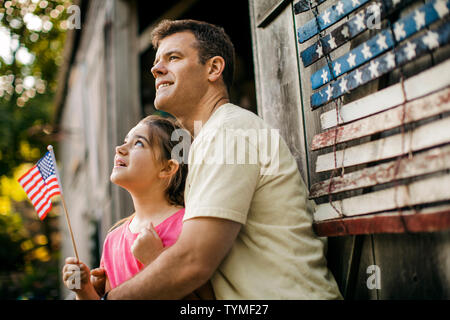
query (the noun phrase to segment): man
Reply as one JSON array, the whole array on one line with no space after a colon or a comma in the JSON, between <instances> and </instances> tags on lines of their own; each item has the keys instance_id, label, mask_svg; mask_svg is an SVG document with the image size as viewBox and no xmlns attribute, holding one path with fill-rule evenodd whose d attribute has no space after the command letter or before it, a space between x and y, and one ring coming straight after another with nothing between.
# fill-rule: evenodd
<instances>
[{"instance_id":1,"label":"man","mask_svg":"<svg viewBox=\"0 0 450 320\"><path fill-rule=\"evenodd\" d=\"M248 143L243 150L245 159L250 159L255 154L263 157L270 139L252 140L248 132L273 132L259 117L229 102L228 90L232 84L234 61L234 47L223 29L206 23L190 20L166 21L160 23L153 32L153 44L157 51L152 72L156 80L155 108L171 113L195 136L189 155L189 171L185 192L186 210L182 232L177 242L165 251L152 263L134 277L108 293L107 299L177 299L185 296L210 279L217 299L338 299L342 298L332 274L327 269L324 254L324 242L315 235L312 229L312 210L307 198L307 191L299 173L294 159L283 140L277 137L272 145L270 156L263 165L262 161L227 162L230 152L239 151L236 136ZM198 123L202 124L201 131L196 127Z\"/></svg>"}]
</instances>

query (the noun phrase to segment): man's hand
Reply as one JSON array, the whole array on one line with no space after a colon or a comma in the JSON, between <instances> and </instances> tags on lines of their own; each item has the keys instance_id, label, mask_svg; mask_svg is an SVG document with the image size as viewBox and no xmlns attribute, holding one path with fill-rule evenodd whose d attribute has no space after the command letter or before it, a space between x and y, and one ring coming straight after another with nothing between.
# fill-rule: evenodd
<instances>
[{"instance_id":1,"label":"man's hand","mask_svg":"<svg viewBox=\"0 0 450 320\"><path fill-rule=\"evenodd\" d=\"M142 264L147 265L156 259L161 253L164 249L163 244L156 231L151 221L148 226L143 229L138 236L131 247L131 251L135 257L135 258L139 260Z\"/></svg>"}]
</instances>

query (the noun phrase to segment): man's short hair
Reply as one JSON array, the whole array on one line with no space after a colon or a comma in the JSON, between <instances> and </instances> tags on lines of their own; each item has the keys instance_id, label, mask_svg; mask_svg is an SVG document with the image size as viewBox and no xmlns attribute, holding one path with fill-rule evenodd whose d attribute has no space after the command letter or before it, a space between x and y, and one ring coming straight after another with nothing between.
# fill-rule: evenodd
<instances>
[{"instance_id":1,"label":"man's short hair","mask_svg":"<svg viewBox=\"0 0 450 320\"><path fill-rule=\"evenodd\" d=\"M186 20L163 20L156 26L152 33L152 41L153 47L157 50L161 40L173 34L185 31L189 31L193 33L197 41L196 47L198 50L199 60L201 64L205 64L207 60L215 56L221 56L225 61L225 66L222 74L224 82L229 91L233 83L234 67L234 62L235 58L234 47L229 37L225 32L223 28L206 22L188 19Z\"/></svg>"}]
</instances>

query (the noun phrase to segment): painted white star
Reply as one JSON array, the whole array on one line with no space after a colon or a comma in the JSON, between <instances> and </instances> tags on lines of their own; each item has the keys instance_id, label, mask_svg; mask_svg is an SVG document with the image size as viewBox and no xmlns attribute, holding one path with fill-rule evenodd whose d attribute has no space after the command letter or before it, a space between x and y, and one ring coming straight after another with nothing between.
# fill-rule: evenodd
<instances>
[{"instance_id":1,"label":"painted white star","mask_svg":"<svg viewBox=\"0 0 450 320\"><path fill-rule=\"evenodd\" d=\"M364 30L366 27L364 23L364 14L360 13L362 14L359 14L355 15L354 23L358 31Z\"/></svg>"},{"instance_id":2,"label":"painted white star","mask_svg":"<svg viewBox=\"0 0 450 320\"><path fill-rule=\"evenodd\" d=\"M406 37L406 33L404 29L404 25L401 23L396 23L394 29L395 37L397 41L400 41L401 39Z\"/></svg>"},{"instance_id":3,"label":"painted white star","mask_svg":"<svg viewBox=\"0 0 450 320\"><path fill-rule=\"evenodd\" d=\"M376 18L380 16L381 12L381 8L382 4L380 3L374 3L368 7L367 13L372 15Z\"/></svg>"},{"instance_id":4,"label":"painted white star","mask_svg":"<svg viewBox=\"0 0 450 320\"><path fill-rule=\"evenodd\" d=\"M415 14L413 18L415 22L416 26L416 29L419 30L424 26L425 26L425 13L420 11L421 10L417 10L416 12L415 10Z\"/></svg>"},{"instance_id":5,"label":"painted white star","mask_svg":"<svg viewBox=\"0 0 450 320\"><path fill-rule=\"evenodd\" d=\"M387 49L388 49L388 46L386 42L386 36L385 36L381 33L380 33L377 40L376 41L377 45L378 45L380 50Z\"/></svg>"},{"instance_id":6,"label":"painted white star","mask_svg":"<svg viewBox=\"0 0 450 320\"><path fill-rule=\"evenodd\" d=\"M341 92L341 93L348 92L347 84L348 80L346 78L342 78L340 82L339 83L340 88Z\"/></svg>"},{"instance_id":7,"label":"painted white star","mask_svg":"<svg viewBox=\"0 0 450 320\"><path fill-rule=\"evenodd\" d=\"M330 18L331 11L327 10L323 13L322 17L322 21L323 19L324 24L329 24L331 23Z\"/></svg>"},{"instance_id":8,"label":"painted white star","mask_svg":"<svg viewBox=\"0 0 450 320\"><path fill-rule=\"evenodd\" d=\"M416 44L413 43L408 41L404 50L408 60L409 60L413 59L416 55Z\"/></svg>"},{"instance_id":9,"label":"painted white star","mask_svg":"<svg viewBox=\"0 0 450 320\"><path fill-rule=\"evenodd\" d=\"M363 83L362 78L362 73L359 69L357 70L356 71L354 75L354 78L357 84L361 84Z\"/></svg>"},{"instance_id":10,"label":"painted white star","mask_svg":"<svg viewBox=\"0 0 450 320\"><path fill-rule=\"evenodd\" d=\"M439 47L439 37L438 33L432 31L428 31L426 35L422 38L422 42L427 46L429 50Z\"/></svg>"},{"instance_id":11,"label":"painted white star","mask_svg":"<svg viewBox=\"0 0 450 320\"><path fill-rule=\"evenodd\" d=\"M335 39L331 34L330 36L330 40L329 38L328 43L331 49L333 49L337 47L336 42L335 44Z\"/></svg>"},{"instance_id":12,"label":"painted white star","mask_svg":"<svg viewBox=\"0 0 450 320\"><path fill-rule=\"evenodd\" d=\"M359 0L352 0L352 4L353 8L354 8L360 5L360 4Z\"/></svg>"},{"instance_id":13,"label":"painted white star","mask_svg":"<svg viewBox=\"0 0 450 320\"><path fill-rule=\"evenodd\" d=\"M338 62L337 61L334 65L333 69L334 71L334 73L336 77L340 75L341 73L341 64Z\"/></svg>"},{"instance_id":14,"label":"painted white star","mask_svg":"<svg viewBox=\"0 0 450 320\"><path fill-rule=\"evenodd\" d=\"M391 52L390 52L386 55L385 60L388 69L391 69L395 68L396 64L395 61L395 55Z\"/></svg>"},{"instance_id":15,"label":"painted white star","mask_svg":"<svg viewBox=\"0 0 450 320\"><path fill-rule=\"evenodd\" d=\"M319 43L317 47L316 52L319 58L323 56L323 49L321 44Z\"/></svg>"},{"instance_id":16,"label":"painted white star","mask_svg":"<svg viewBox=\"0 0 450 320\"><path fill-rule=\"evenodd\" d=\"M347 26L344 26L342 29L341 34L345 37L343 38L348 38L349 36L349 30Z\"/></svg>"},{"instance_id":17,"label":"painted white star","mask_svg":"<svg viewBox=\"0 0 450 320\"><path fill-rule=\"evenodd\" d=\"M449 13L449 9L447 7L447 1L436 1L433 5L433 6L435 10L439 16L441 18L442 18Z\"/></svg>"},{"instance_id":18,"label":"painted white star","mask_svg":"<svg viewBox=\"0 0 450 320\"><path fill-rule=\"evenodd\" d=\"M328 73L324 68L321 76L321 77L323 81L323 85L324 84L328 82Z\"/></svg>"},{"instance_id":19,"label":"painted white star","mask_svg":"<svg viewBox=\"0 0 450 320\"><path fill-rule=\"evenodd\" d=\"M368 43L364 43L363 45L363 49L361 51L364 57L364 59L368 59L372 57L372 52L371 54L370 47L366 44Z\"/></svg>"},{"instance_id":20,"label":"painted white star","mask_svg":"<svg viewBox=\"0 0 450 320\"><path fill-rule=\"evenodd\" d=\"M341 2L339 2L336 6L337 13L341 15L345 14L344 13L343 7L344 7L343 3Z\"/></svg>"},{"instance_id":21,"label":"painted white star","mask_svg":"<svg viewBox=\"0 0 450 320\"><path fill-rule=\"evenodd\" d=\"M327 100L330 100L333 94L333 89L331 85L329 85L326 91L327 95Z\"/></svg>"},{"instance_id":22,"label":"painted white star","mask_svg":"<svg viewBox=\"0 0 450 320\"><path fill-rule=\"evenodd\" d=\"M356 65L355 58L356 60L356 55L350 52L347 60L348 63L350 68L354 67Z\"/></svg>"},{"instance_id":23,"label":"painted white star","mask_svg":"<svg viewBox=\"0 0 450 320\"><path fill-rule=\"evenodd\" d=\"M375 78L379 76L379 73L377 69L378 69L379 63L378 61L374 62L373 59L370 64L369 68L371 75L372 78Z\"/></svg>"}]
</instances>

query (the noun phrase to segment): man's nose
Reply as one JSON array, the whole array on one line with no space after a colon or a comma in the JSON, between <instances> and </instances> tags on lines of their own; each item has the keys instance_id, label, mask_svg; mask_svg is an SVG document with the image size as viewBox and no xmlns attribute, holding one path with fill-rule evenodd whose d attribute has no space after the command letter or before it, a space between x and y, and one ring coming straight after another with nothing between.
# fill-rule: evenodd
<instances>
[{"instance_id":1,"label":"man's nose","mask_svg":"<svg viewBox=\"0 0 450 320\"><path fill-rule=\"evenodd\" d=\"M162 75L166 73L167 71L165 67L161 61L157 63L151 68L151 72L155 79L160 75Z\"/></svg>"}]
</instances>

